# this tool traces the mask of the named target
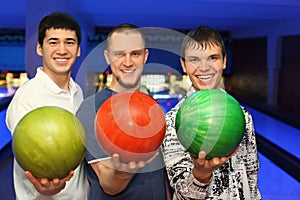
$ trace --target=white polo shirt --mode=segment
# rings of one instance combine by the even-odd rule
[[[69,87],[70,91],[64,90],[58,87],[47,74],[43,72],[42,67],[37,68],[36,76],[25,83],[17,90],[7,110],[6,119],[6,123],[8,128],[12,134],[17,124],[24,115],[36,108],[44,106],[59,106],[75,114],[83,99],[82,91],[79,85],[74,82],[72,78],[69,83]],[[53,199],[65,200],[69,199],[76,200],[76,199],[80,200],[87,199],[87,197],[89,186],[84,171],[83,163],[75,169],[74,174],[70,181],[68,181],[65,188],[57,194],[52,196],[44,196],[37,192],[32,184],[25,176],[24,171],[14,159],[14,185],[17,199],[25,200],[42,199],[48,199],[55,200]]]

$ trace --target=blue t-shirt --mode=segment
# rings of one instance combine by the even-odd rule
[[[164,163],[160,152],[159,156],[157,156],[155,160],[148,164],[142,169],[136,172],[125,190],[118,194],[113,196],[106,194],[101,187],[97,176],[90,165],[88,164],[86,168],[86,174],[90,184],[90,188],[89,199],[93,200],[97,199],[106,200],[118,199],[123,200],[165,200],[166,198],[165,175],[166,177]],[[79,108],[76,115],[80,120],[85,129],[86,133],[87,140],[86,149],[87,149],[85,159],[87,162],[99,159],[110,157],[99,145],[95,135],[94,128],[94,123],[97,112],[100,107],[105,100],[112,96],[115,92],[110,89],[106,88],[99,92],[85,99]]]

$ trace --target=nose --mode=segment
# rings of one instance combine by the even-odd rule
[[[60,43],[57,48],[57,53],[62,54],[66,54],[67,50],[66,45],[64,43]]]
[[[123,64],[128,67],[130,67],[132,64],[132,58],[130,54],[126,54],[124,59]]]
[[[210,67],[210,63],[206,61],[200,61],[196,63],[194,63],[194,67],[196,70],[203,71],[208,71]]]

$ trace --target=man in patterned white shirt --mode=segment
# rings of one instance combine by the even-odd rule
[[[162,146],[162,150],[171,186],[174,190],[174,195],[173,199],[222,199],[239,200],[243,199],[252,200],[262,199],[257,184],[259,164],[254,128],[251,114],[244,107],[243,109],[246,124],[244,136],[238,148],[231,154],[225,157],[216,157],[206,161],[205,157],[207,152],[200,151],[197,158],[189,154],[179,141],[176,133],[175,124],[176,114],[183,101],[189,96],[199,90],[214,89],[224,90],[222,82],[222,75],[223,71],[226,67],[226,54],[224,42],[220,34],[215,30],[206,26],[201,26],[189,32],[183,41],[181,63],[183,70],[189,77],[192,83],[192,86],[185,97],[170,111],[166,114],[167,130],[166,135]]]

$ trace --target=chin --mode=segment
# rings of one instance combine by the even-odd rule
[[[139,86],[139,82],[138,81],[136,82],[129,82],[131,83],[127,82],[119,81],[119,85],[124,88],[129,89],[135,88]]]

